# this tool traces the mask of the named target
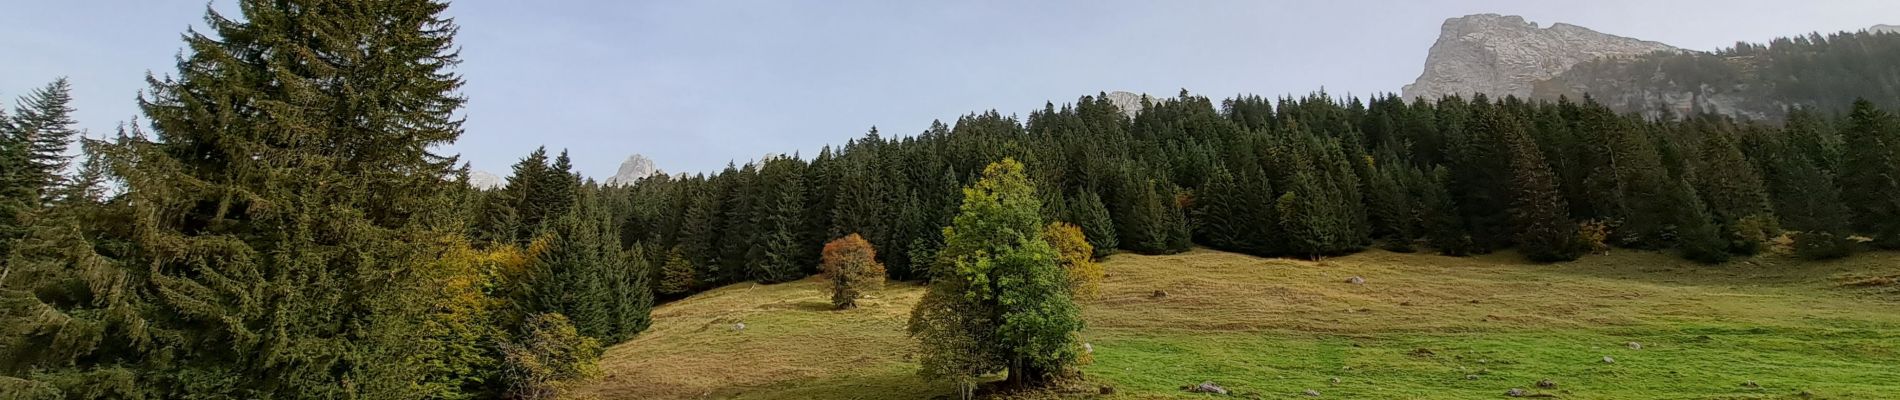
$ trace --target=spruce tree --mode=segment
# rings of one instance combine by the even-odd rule
[[[1439,165],[1433,171],[1431,179],[1424,184],[1426,190],[1421,198],[1422,218],[1428,245],[1443,255],[1456,256],[1468,255],[1474,252],[1474,244],[1463,221],[1459,210],[1449,190],[1452,178],[1448,169]]]
[[[25,213],[31,210],[29,206],[37,196],[37,192],[26,177],[27,165],[29,158],[29,145],[19,137],[14,129],[11,118],[7,116],[5,104],[0,104],[0,258],[10,253],[11,244],[25,234]]]
[[[640,311],[624,309],[627,305],[638,309],[646,289],[642,279],[635,279],[631,261],[620,247],[618,232],[609,226],[609,214],[602,208],[594,190],[583,190],[571,211],[552,222],[543,237],[546,244],[529,262],[528,298],[520,299],[526,315],[554,312],[567,316],[581,334],[611,343],[623,339],[632,333],[629,328],[644,327],[643,316],[637,315]]]
[[[1518,122],[1493,114],[1483,121],[1484,126],[1500,135],[1510,160],[1511,179],[1508,186],[1511,194],[1511,216],[1517,235],[1517,245],[1526,257],[1537,262],[1571,261],[1580,257],[1585,250],[1578,236],[1578,226],[1567,217],[1569,207],[1559,191],[1555,177],[1538,149]]]
[[[758,254],[751,262],[754,269],[752,278],[767,283],[791,281],[804,276],[812,267],[805,262],[811,258],[806,253],[811,252],[805,242],[805,185],[800,168],[802,162],[795,159],[780,159],[767,162],[761,170],[761,187],[768,197],[762,198],[757,216],[760,233],[754,248]]]
[[[125,206],[130,208],[130,248],[122,260],[128,286],[138,287],[138,329],[110,331],[137,345],[113,360],[135,360],[139,390],[154,398],[421,398],[418,362],[439,349],[416,346],[409,337],[434,297],[418,274],[445,250],[435,238],[458,235],[463,231],[454,204],[454,159],[431,152],[461,135],[459,77],[449,69],[459,62],[452,41],[455,25],[442,15],[447,4],[424,0],[364,1],[345,6],[320,1],[239,1],[242,21],[209,12],[212,35],[189,32],[176,77],[153,78],[141,105],[154,134],[122,136],[105,151],[114,176],[123,178]]]
[[[1752,255],[1760,251],[1769,237],[1777,234],[1766,188],[1755,167],[1747,160],[1730,135],[1720,132],[1707,135],[1702,148],[1701,162],[1702,168],[1696,171],[1697,191],[1725,241],[1729,252],[1744,255]]]
[[[13,142],[24,149],[24,159],[11,174],[42,197],[31,202],[34,206],[44,203],[45,192],[60,184],[62,171],[67,167],[69,145],[78,132],[74,127],[76,123],[71,116],[73,110],[71,106],[70,85],[65,78],[60,78],[20,99],[9,127]]]
[[[1851,253],[1849,219],[1850,211],[1841,201],[1840,190],[1833,175],[1822,166],[1823,161],[1813,160],[1797,146],[1776,142],[1769,154],[1768,181],[1782,226],[1795,231],[1792,236],[1797,256],[1810,259],[1829,259],[1842,257]],[[1789,136],[1786,140],[1799,141],[1801,137]]]
[[[1900,120],[1890,113],[1879,109],[1866,99],[1858,99],[1854,103],[1842,133],[1845,141],[1845,156],[1839,179],[1841,197],[1851,212],[1853,230],[1873,239],[1872,244],[1885,249],[1900,249]]]

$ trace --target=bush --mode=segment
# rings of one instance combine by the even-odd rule
[[[564,383],[571,382],[591,377],[598,372],[597,363],[603,351],[597,340],[581,335],[565,316],[557,313],[534,314],[525,321],[520,334],[514,341],[502,343],[501,348],[504,357],[503,378],[508,387],[508,397],[519,399],[554,399],[564,396]]]
[[[1608,254],[1609,248],[1607,241],[1610,235],[1611,229],[1607,223],[1601,220],[1588,220],[1579,224],[1579,239],[1590,253],[1595,254]]]
[[[1105,273],[1101,265],[1095,262],[1092,258],[1094,251],[1080,227],[1064,222],[1052,222],[1045,227],[1042,238],[1058,251],[1058,262],[1067,274],[1070,290],[1073,297],[1080,299],[1093,298],[1099,293],[1101,281]]]
[[[856,306],[855,300],[867,291],[881,289],[885,281],[886,271],[884,265],[876,261],[876,254],[871,244],[856,233],[826,243],[822,253],[821,271],[831,285],[832,297],[832,304],[839,309],[848,309]]]
[[[1821,260],[1841,258],[1851,253],[1850,243],[1847,238],[1824,231],[1815,232],[1799,232],[1793,235],[1795,252],[1798,257],[1811,260]]]

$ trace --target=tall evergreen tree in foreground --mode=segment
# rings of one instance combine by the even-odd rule
[[[13,116],[9,117],[0,106],[0,260],[4,260],[14,242],[26,235],[32,214],[52,200],[54,189],[62,183],[61,172],[67,165],[67,150],[76,133],[71,107],[70,86],[65,78],[60,78],[19,99]]]
[[[447,5],[430,0],[384,0],[347,3],[249,0],[238,3],[242,21],[208,12],[211,35],[189,32],[176,77],[153,78],[141,105],[153,129],[150,137],[135,132],[102,149],[111,173],[123,181],[127,242],[110,268],[125,275],[120,287],[107,287],[119,316],[96,330],[92,341],[38,351],[64,355],[64,362],[42,365],[60,388],[74,394],[123,389],[119,397],[184,398],[419,398],[420,362],[438,350],[417,346],[411,339],[435,294],[426,289],[423,268],[447,251],[440,238],[462,235],[452,196],[453,159],[431,152],[461,135],[459,76],[448,70],[459,62],[452,41],[456,26],[441,14]]]
[[[908,325],[909,334],[921,342],[921,376],[954,381],[967,397],[979,375],[1007,371],[1009,383],[1023,387],[1043,384],[1077,360],[1078,351],[1074,336],[1083,326],[1078,307],[1071,298],[1068,275],[1059,264],[1057,250],[1043,239],[1039,200],[1023,172],[1023,165],[1009,158],[985,168],[982,179],[964,190],[964,201],[952,226],[945,229],[946,242],[932,270],[935,274],[923,299],[914,308]]]
[[[59,184],[62,178],[60,174],[66,168],[68,159],[67,150],[77,131],[74,127],[76,123],[71,116],[71,86],[65,78],[60,78],[20,99],[15,109],[17,115],[3,128],[10,129],[11,140],[25,152],[16,169],[7,173],[22,184],[39,191],[45,191]]]

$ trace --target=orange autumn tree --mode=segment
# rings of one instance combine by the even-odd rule
[[[876,254],[873,246],[856,233],[830,241],[824,247],[822,253],[821,271],[830,284],[832,293],[832,304],[839,309],[847,309],[856,307],[855,301],[865,292],[882,288],[885,280],[885,267],[876,261]]]

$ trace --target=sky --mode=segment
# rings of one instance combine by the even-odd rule
[[[458,0],[447,11],[459,23],[467,132],[444,152],[457,153],[477,169],[506,175],[510,165],[537,146],[568,150],[582,174],[604,180],[629,154],[642,153],[667,172],[708,172],[773,153],[815,154],[818,148],[861,136],[874,125],[885,135],[915,135],[933,122],[988,109],[1022,116],[1048,102],[1067,103],[1083,95],[1119,90],[1171,96],[1183,89],[1218,99],[1241,93],[1274,96],[1317,91],[1361,96],[1395,91],[1416,78],[1444,19],[1480,12],[1519,15],[1544,27],[1560,21],[1614,34],[1703,50],[1817,31],[1832,32],[1900,22],[1900,0],[1507,1],[1168,1],[1094,0],[937,2],[869,0],[785,1]],[[236,0],[0,0],[0,98],[11,99],[63,75],[74,85],[76,116],[92,137],[108,135],[139,114],[135,102],[147,74],[172,74],[186,28],[201,27],[207,6],[234,14]]]

